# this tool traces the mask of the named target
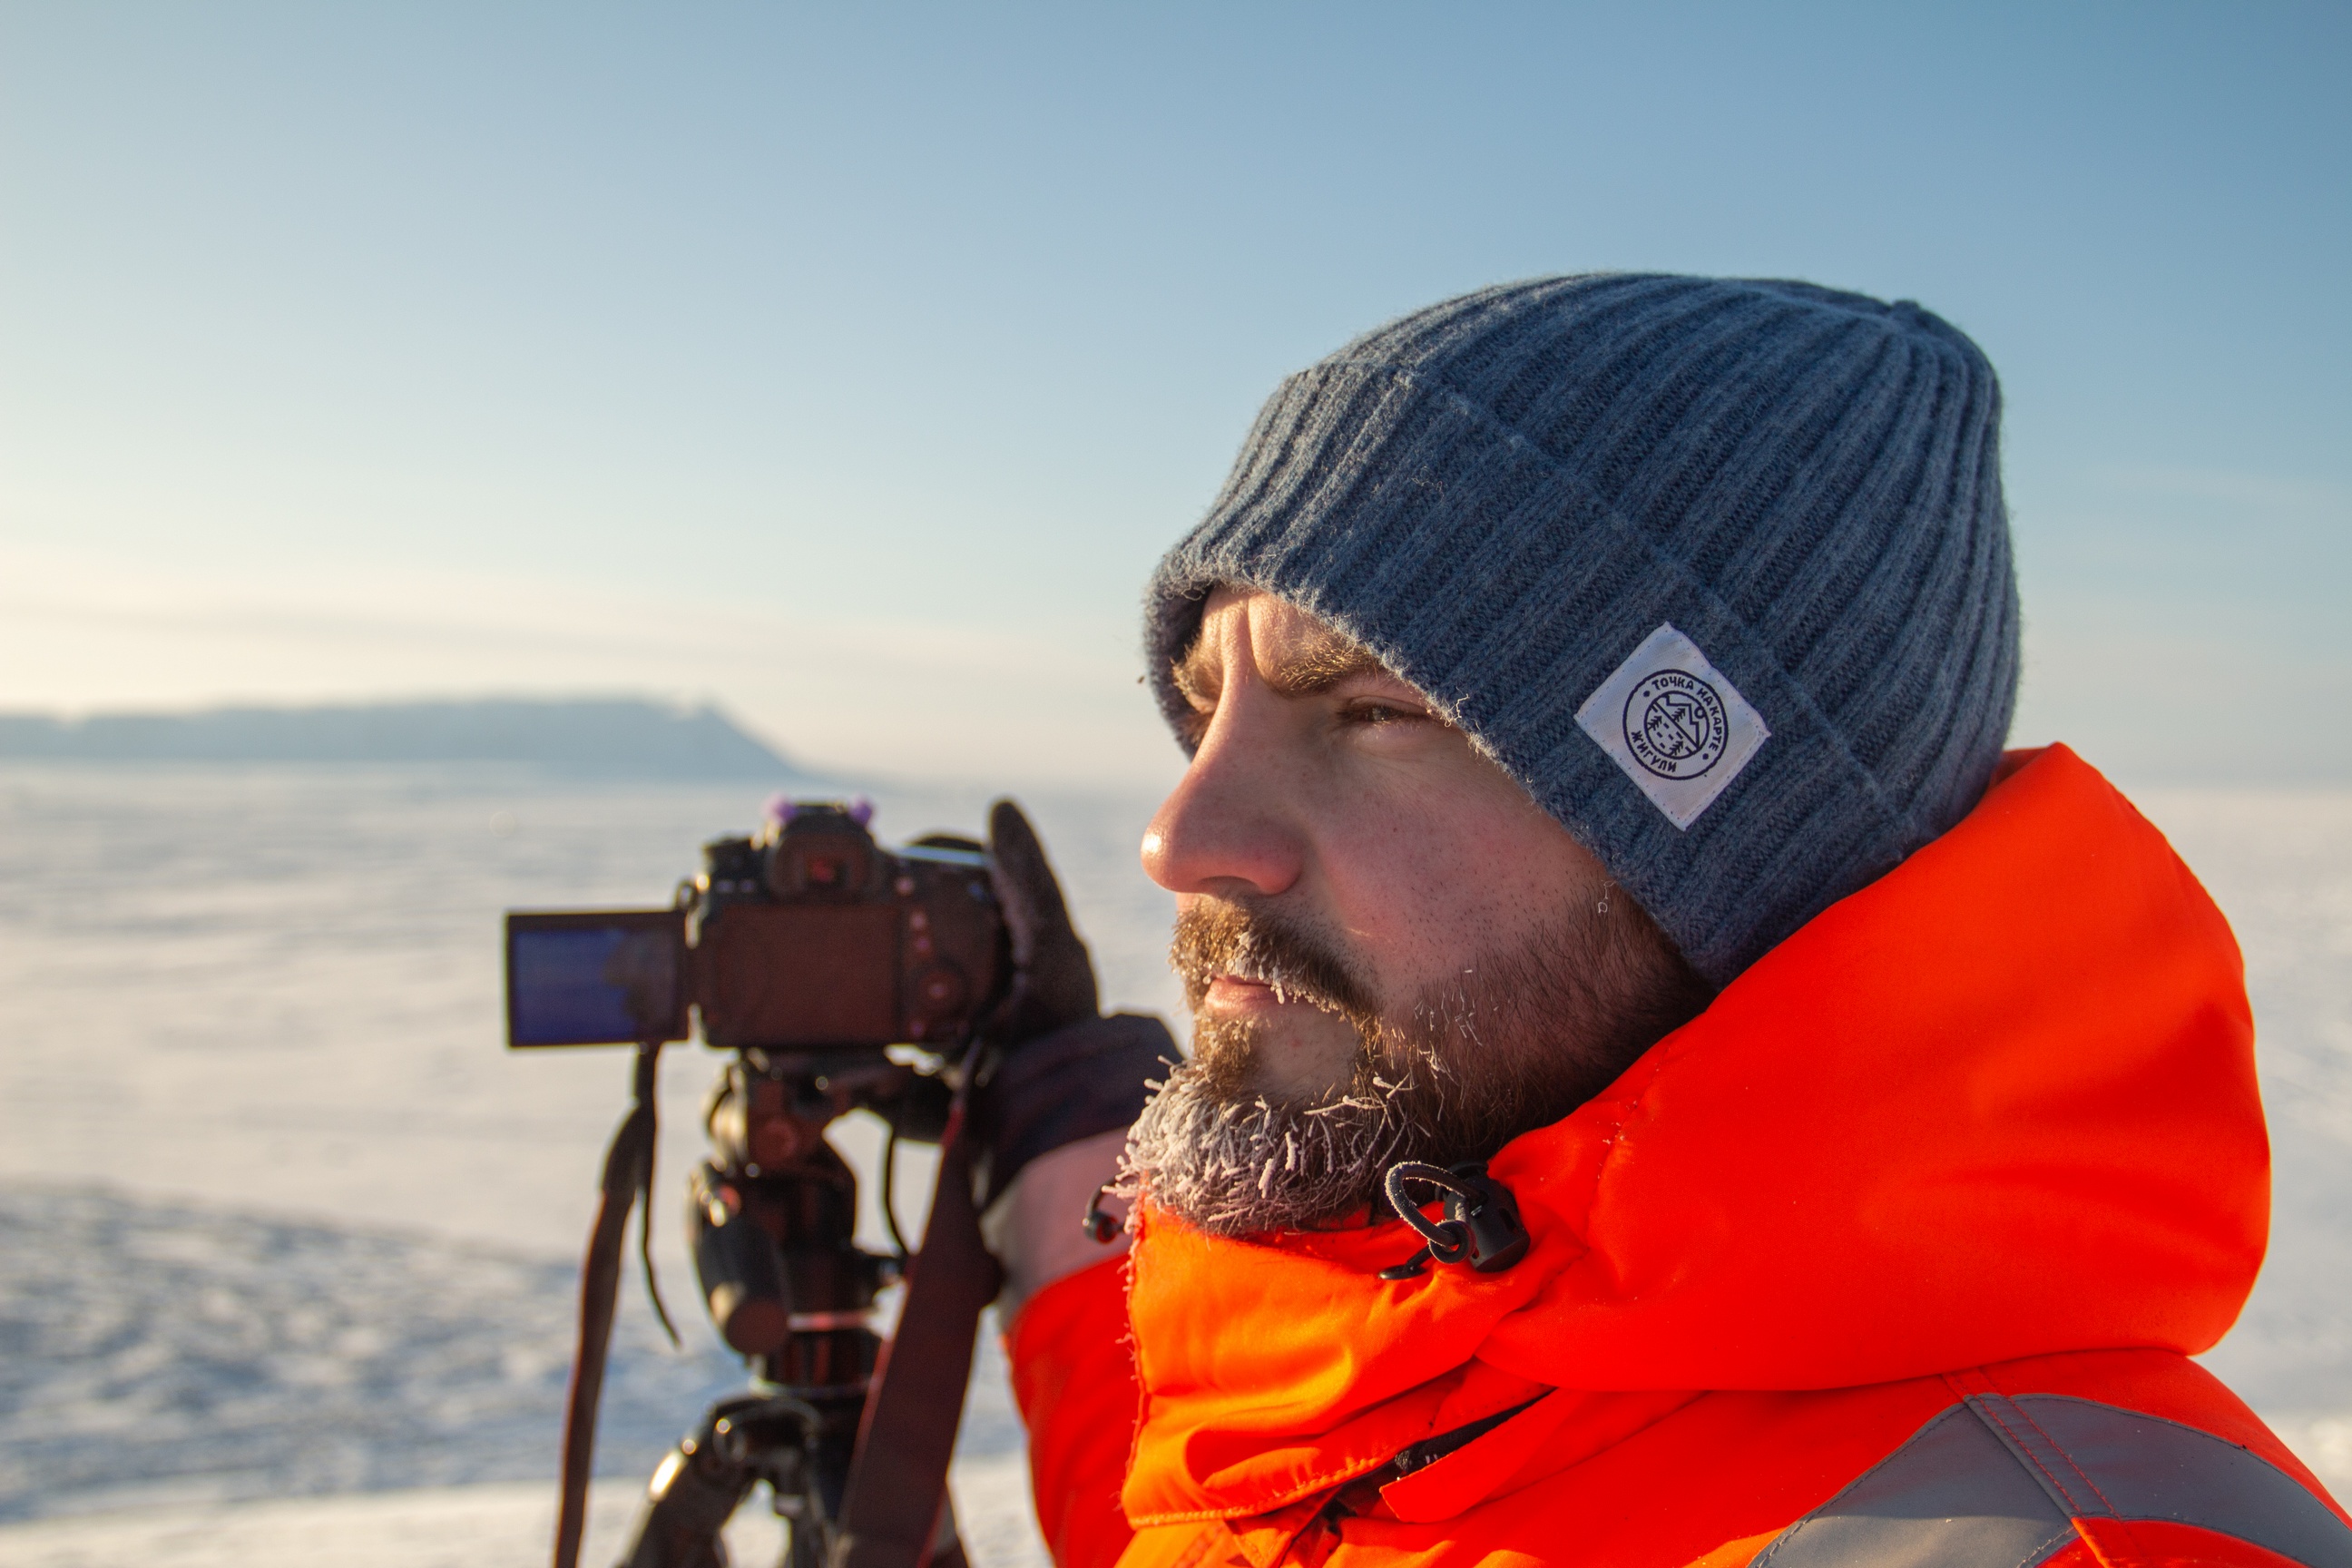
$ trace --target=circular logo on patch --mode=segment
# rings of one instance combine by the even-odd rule
[[[1722,699],[1708,682],[1686,671],[1669,668],[1652,674],[1633,686],[1623,711],[1623,732],[1631,754],[1648,771],[1665,779],[1690,779],[1706,772],[1723,756],[1728,739],[1728,717]]]

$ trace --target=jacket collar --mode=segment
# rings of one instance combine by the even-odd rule
[[[1206,1237],[1145,1205],[1129,1295],[1145,1405],[1125,1501],[1137,1523],[1263,1514],[1373,1469],[1407,1445],[1559,1388],[1605,1428],[1627,1408],[1671,1409],[1673,1390],[1823,1388],[1882,1382],[2021,1356],[2119,1345],[2206,1349],[2235,1319],[2264,1250],[2268,1162],[2239,954],[2222,917],[2156,829],[2066,748],[2021,756],[1960,826],[1796,932],[1583,1108],[1509,1144],[1489,1167],[1515,1194],[1534,1243],[1522,1263],[1495,1276],[1441,1267],[1402,1282],[1375,1277],[1416,1245],[1402,1225],[1237,1241]]]

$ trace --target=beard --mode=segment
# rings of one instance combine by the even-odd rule
[[[1446,1165],[1489,1159],[1515,1136],[1559,1120],[1604,1088],[1652,1044],[1703,1010],[1712,992],[1633,900],[1613,886],[1559,909],[1513,950],[1482,956],[1446,983],[1385,1006],[1361,964],[1322,931],[1265,907],[1203,899],[1179,916],[1170,955],[1196,1017],[1212,980],[1223,973],[1271,984],[1278,1000],[1304,1001],[1348,1020],[1358,1039],[1344,1081],[1309,1095],[1275,1090],[1264,1068],[1263,1027],[1253,1020],[1207,1018],[1196,1025],[1193,1054],[1152,1097],[1130,1133],[1125,1162],[1128,1186],[1196,1228],[1230,1237],[1328,1226],[1384,1211],[1383,1175],[1400,1160]]]

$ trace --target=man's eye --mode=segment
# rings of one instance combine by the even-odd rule
[[[1204,740],[1213,714],[1213,710],[1192,708],[1179,720],[1178,727],[1182,742],[1188,749],[1196,750]]]
[[[1360,699],[1348,704],[1342,712],[1343,722],[1370,726],[1380,726],[1423,720],[1429,716],[1425,710],[1418,706],[1371,699]]]

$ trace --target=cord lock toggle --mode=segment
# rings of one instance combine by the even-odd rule
[[[1465,1264],[1475,1272],[1489,1273],[1508,1269],[1526,1255],[1530,1240],[1508,1188],[1487,1175],[1484,1163],[1470,1162],[1445,1168],[1416,1162],[1402,1162],[1390,1168],[1383,1182],[1390,1206],[1427,1243],[1421,1252],[1378,1274],[1380,1279],[1396,1280],[1419,1277],[1432,1261],[1454,1265]],[[1408,1194],[1408,1183],[1438,1189],[1444,1194],[1441,1220],[1431,1221]]]

